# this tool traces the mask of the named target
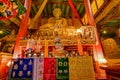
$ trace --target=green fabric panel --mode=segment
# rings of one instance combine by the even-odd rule
[[[59,80],[69,80],[69,69],[68,58],[57,58],[56,61],[57,59],[56,64],[56,79]]]

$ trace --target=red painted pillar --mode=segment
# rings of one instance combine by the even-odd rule
[[[84,0],[84,2],[85,6],[88,19],[89,25],[90,25],[94,26],[96,30],[97,42],[95,45],[96,50],[96,54],[97,54],[99,59],[103,59],[104,58],[103,53],[102,47],[99,35],[98,35],[96,26],[92,12],[90,4],[90,0]]]
[[[72,10],[78,18],[78,19],[82,25],[84,25],[80,16],[74,6],[72,2],[72,0],[68,0],[68,2]]]
[[[68,2],[70,6],[72,11],[74,11],[72,12],[72,21],[73,21],[73,24],[75,24],[74,20],[75,21],[74,14],[75,14],[82,25],[85,25],[83,24],[82,20],[76,9],[75,9],[74,5],[73,5],[72,0],[68,0]],[[78,46],[77,47],[78,47],[78,51],[79,51],[80,55],[83,55],[83,49],[82,49],[82,46],[81,43],[78,43]],[[74,25],[76,29],[76,25]],[[73,13],[75,13],[73,14]],[[79,41],[78,41],[79,42]]]
[[[101,69],[99,68],[99,63],[103,62],[102,63],[105,62],[105,59],[103,55],[102,45],[101,45],[101,42],[97,31],[96,25],[94,20],[94,18],[92,13],[91,6],[90,6],[90,0],[84,0],[85,8],[86,9],[87,17],[88,17],[88,22],[89,22],[89,25],[94,26],[96,31],[96,37],[97,37],[97,41],[96,44],[93,46],[94,47],[94,59],[95,59],[95,63],[94,62],[95,70],[96,70],[96,72],[98,72],[99,75],[101,75],[102,73],[101,73]],[[95,55],[97,55],[95,56]],[[99,77],[100,77],[100,76]]]
[[[84,0],[85,7],[88,19],[89,25],[95,26],[95,22],[94,19],[91,8],[90,4],[90,0]]]
[[[21,24],[20,22],[20,27],[17,37],[15,47],[13,56],[14,58],[18,57],[19,51],[20,42],[21,38],[25,37],[26,35],[28,25],[28,21],[30,12],[31,4],[32,0],[25,0],[25,4],[24,5],[26,8],[26,12],[23,14]]]

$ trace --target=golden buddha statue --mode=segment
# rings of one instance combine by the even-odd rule
[[[0,49],[1,51],[6,52],[10,52],[11,53],[13,49],[16,39],[15,30],[12,30],[10,35],[7,35],[0,39],[0,44],[1,42]]]
[[[68,26],[67,21],[66,19],[61,17],[61,9],[60,8],[55,8],[53,11],[53,15],[55,16],[48,19],[48,23],[44,25],[40,26],[39,30],[44,29],[50,29],[51,31],[51,29],[56,32],[58,32],[58,34],[63,34],[65,32],[65,28],[69,27]]]

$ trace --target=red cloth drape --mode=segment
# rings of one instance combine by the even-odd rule
[[[44,58],[44,76],[43,80],[56,80],[56,59],[54,58]]]

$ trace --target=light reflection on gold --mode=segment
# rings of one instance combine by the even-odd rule
[[[93,1],[91,5],[92,9],[93,16],[97,11],[97,7],[95,1]]]
[[[104,1],[105,0],[96,0],[96,3],[95,0],[93,0],[92,4],[91,5],[93,15],[96,13],[99,8],[103,5]]]
[[[96,0],[98,8],[100,8],[104,2],[104,0]]]
[[[2,34],[4,32],[0,30],[0,34]]]

